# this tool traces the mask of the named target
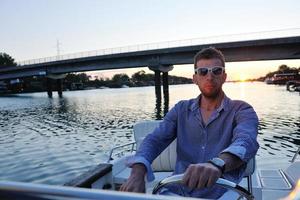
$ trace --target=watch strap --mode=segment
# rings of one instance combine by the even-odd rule
[[[223,174],[225,170],[225,165],[222,167],[216,164],[211,160],[210,160],[207,162],[213,165],[218,168],[221,172]]]

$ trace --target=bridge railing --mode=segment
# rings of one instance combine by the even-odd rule
[[[168,41],[164,42],[150,43],[111,48],[89,51],[61,55],[41,58],[29,60],[18,62],[19,66],[43,63],[59,61],[80,58],[114,54],[134,52],[140,51],[160,49],[167,48],[189,46],[198,45],[213,44],[227,42],[243,41],[261,39],[276,38],[287,37],[300,36],[300,28],[292,28],[290,29],[276,30],[260,32],[244,33],[239,34],[225,35],[205,37],[182,40]]]

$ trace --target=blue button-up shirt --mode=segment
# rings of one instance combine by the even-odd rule
[[[199,105],[200,95],[197,98],[178,102],[167,114],[164,119],[154,131],[145,138],[135,156],[128,160],[129,166],[135,163],[142,163],[146,166],[147,172],[147,177],[148,181],[152,181],[154,177],[151,167],[152,161],[177,137],[177,157],[174,174],[179,174],[184,173],[187,168],[190,164],[204,163],[222,153],[227,152],[235,155],[245,162],[254,157],[259,147],[257,142],[258,120],[257,116],[253,108],[245,102],[236,100],[232,100],[225,96],[219,108],[214,110],[206,124],[203,122]],[[216,185],[212,187],[198,190],[193,190],[185,186],[174,185],[168,189],[175,193],[182,193],[183,190],[186,195],[194,197],[211,198],[219,198],[226,190]],[[241,167],[226,173],[222,176],[229,180],[237,183],[241,181],[245,168],[245,164]]]

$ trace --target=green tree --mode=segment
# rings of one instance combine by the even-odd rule
[[[106,86],[109,81],[109,79],[108,78],[104,79],[105,78],[99,78],[101,79],[96,78],[93,82],[94,82],[94,85],[95,87]]]
[[[278,68],[278,72],[279,71],[283,73],[287,73],[285,72],[289,71],[290,68],[286,65],[284,63],[282,66],[281,64]]]
[[[133,74],[131,78],[133,82],[139,82],[144,81],[148,82],[149,81],[153,81],[154,79],[154,74],[146,74],[144,70],[140,70],[142,71],[139,71]]]
[[[129,82],[129,76],[126,74],[122,73],[120,74],[116,74],[112,77],[112,81],[116,83],[123,84],[125,84]]]
[[[139,81],[144,81],[146,77],[146,74],[144,70],[140,70],[142,71],[139,71],[135,73],[131,76],[132,81],[136,82]]]
[[[289,67],[286,65],[281,65],[278,67],[278,71],[276,72],[281,73],[298,73],[298,69],[294,67]]]
[[[88,74],[82,73],[77,74],[73,73],[68,74],[65,78],[65,79],[67,82],[76,83],[87,83],[89,80],[90,76],[86,75]]]
[[[16,66],[17,64],[11,56],[5,53],[0,53],[0,66]]]

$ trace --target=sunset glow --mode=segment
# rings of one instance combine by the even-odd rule
[[[243,82],[247,80],[247,78],[245,74],[240,74],[240,76],[238,80]]]
[[[290,67],[296,67],[296,68],[300,67],[300,60],[272,60],[270,61],[262,61],[240,62],[230,62],[226,63],[227,81],[245,81],[248,79],[255,79],[264,76],[268,73],[277,70],[280,65],[285,64]],[[87,73],[87,74],[104,78],[111,78],[115,74],[121,73],[125,73],[130,76],[138,71],[143,70],[147,73],[154,73],[147,67],[140,67],[142,68],[122,69],[113,70],[93,71]],[[169,72],[169,75],[186,77],[188,78],[192,78],[194,72],[192,64],[188,64],[184,65],[175,65],[173,70]]]
[[[10,28],[1,30],[0,36],[1,49],[18,61],[49,57],[83,52],[87,53],[96,50],[106,54],[112,50],[128,50],[148,48],[157,48],[188,45],[205,43],[209,41],[213,43],[235,39],[244,40],[254,32],[259,33],[254,38],[293,36],[300,35],[299,18],[299,0],[277,1],[270,6],[269,2],[255,1],[230,1],[225,4],[220,3],[216,5],[210,2],[193,1],[193,3],[187,3],[183,1],[155,1],[151,7],[145,6],[148,2],[135,0],[129,2],[103,1],[75,1],[71,4],[67,1],[45,1],[31,0],[27,1],[7,0],[0,0],[0,14],[4,20],[1,26]],[[281,64],[285,64],[291,67],[300,67],[300,60],[275,60],[271,61],[231,62],[226,62],[227,81],[232,81],[258,78],[264,76],[269,72],[276,71]],[[147,73],[153,73],[146,65],[141,68],[108,70],[88,72],[89,75],[110,78],[117,73],[125,73],[130,76],[139,70],[143,70]],[[168,74],[192,78],[193,73],[193,65],[178,65]],[[209,17],[203,26],[194,26],[199,23],[199,18]],[[11,10],[19,10],[12,16]],[[59,8],[68,8],[63,13]],[[212,8],[217,15],[211,15]],[[214,26],[221,23],[223,27]],[[41,18],[41,11],[44,17]],[[35,28],[41,25],[40,29]],[[277,30],[287,30],[282,32]],[[251,13],[255,10],[256,14]]]

